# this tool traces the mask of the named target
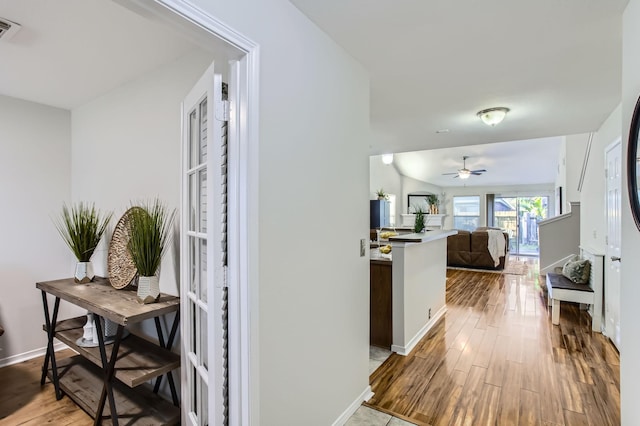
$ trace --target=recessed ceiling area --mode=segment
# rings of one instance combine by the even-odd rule
[[[560,147],[563,141],[562,137],[537,139],[487,144],[395,154],[393,164],[386,167],[396,167],[399,173],[408,177],[442,187],[524,185],[549,184],[555,181],[557,170],[557,161]],[[445,176],[441,174],[454,172],[463,167],[463,156],[467,156],[466,167],[471,170],[484,169],[488,171],[479,176],[473,175],[464,180],[451,175]]]
[[[0,70],[0,94],[70,110],[95,98],[162,65],[175,61],[197,47],[194,43],[161,23],[139,15],[112,1],[102,0],[67,0],[61,1],[39,0],[0,0],[0,17],[19,23],[23,27],[9,40],[0,39],[0,56],[2,63]]]
[[[343,47],[369,71],[371,80],[371,118],[373,134],[369,153],[402,152],[569,135],[596,131],[621,101],[622,13],[629,0],[588,1],[580,0],[542,0],[538,1],[468,0],[451,1],[289,0]],[[496,106],[508,107],[510,111],[505,120],[496,127],[485,126],[476,115],[478,111]],[[435,133],[440,129],[450,129],[448,133]]]

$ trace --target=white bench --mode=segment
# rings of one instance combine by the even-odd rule
[[[561,274],[553,273],[547,273],[546,277],[546,281],[548,293],[548,304],[551,308],[552,312],[552,322],[555,326],[559,324],[560,309],[560,302],[563,301],[586,304],[590,305],[590,313],[592,317],[592,331],[601,332],[602,321],[603,291],[603,274],[604,256],[595,254],[582,248],[581,257],[590,261],[591,264],[589,284],[575,284]]]

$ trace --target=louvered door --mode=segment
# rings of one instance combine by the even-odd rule
[[[226,185],[226,122],[221,75],[215,74],[213,63],[186,98],[183,104],[183,157],[182,180],[181,251],[181,308],[183,313],[182,330],[182,386],[183,424],[202,426],[207,425],[223,426],[228,424],[227,356],[226,247]]]

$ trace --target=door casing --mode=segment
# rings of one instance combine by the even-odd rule
[[[229,99],[236,107],[229,122],[229,141],[235,140],[233,147],[229,147],[234,158],[234,164],[229,164],[228,237],[229,328],[237,331],[229,336],[229,411],[230,425],[259,425],[259,387],[257,369],[257,353],[259,338],[258,269],[259,261],[258,242],[259,210],[258,139],[259,129],[259,45],[196,6],[179,0],[113,0],[143,16],[161,20],[205,49],[219,51],[230,59],[230,88]]]

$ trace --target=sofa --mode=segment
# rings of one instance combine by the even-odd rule
[[[499,264],[495,267],[495,262],[488,249],[488,235],[487,228],[479,228],[472,232],[462,230],[458,230],[458,234],[447,237],[447,266],[453,266],[483,269],[500,270],[504,269],[505,265],[506,257],[508,255],[509,239],[508,233],[503,231],[503,235],[505,239],[505,256],[499,257]]]

